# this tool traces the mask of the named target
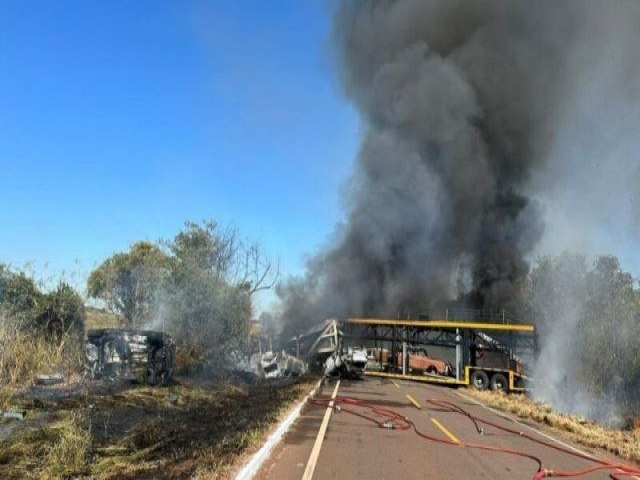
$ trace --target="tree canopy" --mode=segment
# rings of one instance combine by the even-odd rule
[[[170,271],[170,258],[156,245],[145,240],[132,245],[128,252],[114,254],[91,272],[87,282],[87,292],[90,297],[103,300],[111,310],[121,315],[128,326],[141,325],[150,320],[158,304],[157,295]]]
[[[64,334],[82,335],[84,328],[85,311],[82,297],[68,284],[62,281],[51,292],[43,292],[30,276],[20,271],[16,272],[4,265],[0,265],[0,314],[11,321],[16,328],[36,333],[41,333],[52,339]]]
[[[88,292],[91,297],[101,299],[114,311],[122,315],[128,325],[164,328],[173,335],[178,345],[178,365],[187,368],[201,368],[209,362],[222,362],[231,350],[239,349],[248,336],[252,317],[252,296],[255,292],[271,287],[277,279],[278,269],[263,253],[257,244],[243,241],[235,228],[222,228],[212,220],[200,223],[188,222],[172,239],[156,243],[140,242],[132,245],[128,252],[115,254],[95,269],[88,278]]]
[[[200,368],[207,363],[224,363],[230,351],[239,349],[248,336],[251,323],[252,309],[251,295],[257,291],[272,286],[265,280],[276,281],[268,276],[272,273],[272,265],[255,245],[245,246],[235,229],[222,229],[212,221],[201,224],[189,223],[167,245],[172,255],[172,272],[166,285],[164,297],[169,328],[183,348],[178,354],[184,366]]]
[[[15,272],[7,266],[0,264],[0,306],[6,315],[20,321],[26,321],[31,318],[35,317],[43,301],[43,295],[33,280],[23,272]]]

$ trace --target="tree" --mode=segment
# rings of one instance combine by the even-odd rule
[[[85,314],[83,299],[70,285],[61,281],[54,290],[49,292],[42,292],[31,277],[27,276],[24,272],[15,272],[5,266],[0,265],[0,312],[12,322],[13,327],[20,331],[26,331],[32,334],[43,334],[48,340],[59,340],[63,334],[83,335]]]
[[[111,310],[122,315],[127,326],[140,325],[150,320],[158,304],[157,295],[169,273],[171,260],[157,245],[143,240],[131,246],[127,253],[118,253],[106,260],[90,274],[87,284],[87,290],[90,297],[103,300]]]
[[[243,241],[235,228],[222,229],[212,220],[200,224],[191,222],[171,240],[156,244],[141,242],[134,244],[128,252],[114,254],[91,273],[87,284],[89,297],[102,299],[111,310],[121,314],[127,325],[140,325],[154,318],[173,335],[178,346],[178,366],[200,368],[207,362],[221,362],[248,337],[252,312],[251,298],[254,293],[272,287],[278,279],[278,268],[263,253],[257,244]]]
[[[623,271],[617,258],[612,256],[603,256],[597,258],[593,268],[585,278],[587,292],[585,313],[580,325],[580,334],[576,339],[581,362],[584,366],[584,381],[589,389],[599,395],[607,395],[613,398],[626,409],[633,403],[638,406],[636,395],[637,387],[640,382],[640,359],[638,355],[637,340],[640,336],[640,293],[635,289],[632,276],[627,272]]]
[[[5,265],[0,265],[0,309],[9,317],[21,324],[29,324],[38,313],[44,300],[44,296],[34,281],[23,272],[15,272]]]
[[[232,351],[240,348],[241,343],[247,340],[251,323],[252,308],[251,297],[253,293],[272,286],[277,278],[277,270],[254,243],[249,245],[241,241],[235,229],[221,229],[212,221],[201,224],[189,223],[167,246],[172,255],[171,273],[164,296],[169,327],[178,344],[179,365],[185,368],[201,368],[205,363],[224,364]]]
[[[168,243],[169,249],[183,268],[202,271],[222,281],[243,289],[250,295],[262,290],[270,289],[276,284],[279,274],[279,268],[263,252],[257,243],[249,243],[241,240],[237,230],[233,228],[221,229],[216,222],[210,220],[199,224],[192,222],[186,222],[184,230],[178,233],[172,242]]]

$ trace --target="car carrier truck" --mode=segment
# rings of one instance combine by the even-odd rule
[[[344,328],[350,337],[373,353],[373,362],[365,370],[365,375],[381,377],[406,379],[457,386],[469,386],[479,389],[490,389],[511,392],[525,390],[530,380],[526,373],[526,362],[532,360],[536,347],[536,334],[534,325],[501,321],[483,321],[451,318],[448,314],[445,319],[425,320],[402,320],[367,318],[350,318],[344,321]],[[429,359],[420,360],[425,365],[448,364],[451,368],[414,368],[418,361],[410,358],[419,349],[429,350]]]

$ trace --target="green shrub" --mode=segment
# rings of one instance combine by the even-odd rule
[[[36,330],[49,336],[58,337],[65,334],[70,334],[76,336],[82,336],[84,331],[85,309],[83,300],[74,289],[62,281],[55,290],[45,296],[39,313],[34,322],[33,326]]]

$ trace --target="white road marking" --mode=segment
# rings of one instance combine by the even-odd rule
[[[505,412],[497,410],[484,404],[481,402],[460,392],[454,392],[458,395],[470,401],[499,416],[506,417],[518,424],[558,444],[575,452],[593,457],[593,455],[577,448],[540,431],[520,421],[515,417]]]
[[[305,405],[309,398],[315,395],[321,384],[320,380],[314,388],[287,416],[272,434],[268,438],[264,444],[251,458],[247,464],[236,475],[235,480],[249,480],[253,478],[264,462],[269,456],[272,450],[280,441],[286,432],[299,416],[302,408]]]
[[[479,401],[460,392],[456,391],[456,394],[466,399],[499,416],[503,416],[508,418],[520,425],[552,441],[560,445],[577,453],[588,456],[595,459],[596,457],[589,453],[579,449],[545,433],[522,422],[518,419],[510,414],[500,411],[486,405]],[[628,478],[640,480],[640,478],[636,476],[632,476]],[[621,474],[621,471],[616,472]]]
[[[321,448],[333,409],[334,403],[340,384],[340,380],[338,380],[327,408],[310,456],[302,478],[302,480],[310,480],[313,478],[313,474],[316,467]]]

